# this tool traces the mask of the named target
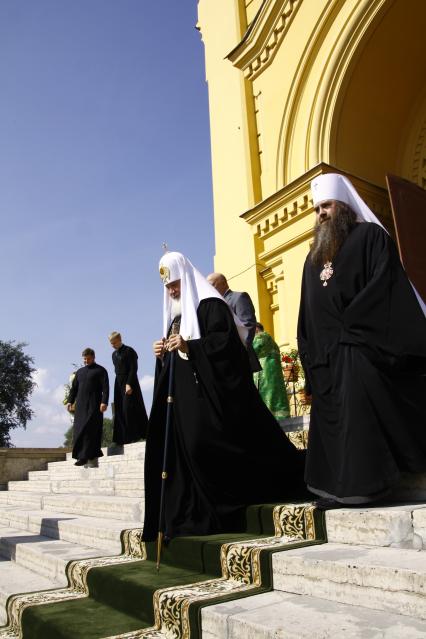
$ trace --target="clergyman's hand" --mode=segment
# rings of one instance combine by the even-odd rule
[[[183,339],[181,335],[171,335],[168,340],[167,345],[167,350],[170,351],[179,350],[184,353],[188,354],[188,347],[187,342]]]
[[[302,403],[306,405],[311,405],[312,403],[312,395],[307,393],[305,389],[304,388],[301,392]]]
[[[133,392],[133,390],[129,384],[126,384],[125,390],[125,394],[127,395],[131,395]]]
[[[107,410],[107,404],[101,403],[100,408],[100,412],[103,413]]]
[[[164,338],[161,340],[155,341],[153,344],[153,350],[154,354],[157,358],[161,358],[164,356],[165,350],[165,345],[166,341]]]
[[[69,403],[67,405],[67,411],[71,413],[72,411],[73,413],[72,409],[72,405],[73,404]]]

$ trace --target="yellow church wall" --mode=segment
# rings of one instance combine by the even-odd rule
[[[254,190],[250,154],[250,141],[248,131],[246,102],[244,82],[240,74],[225,58],[228,53],[241,38],[245,25],[241,23],[238,3],[227,0],[206,1],[199,3],[198,18],[206,53],[206,75],[209,93],[212,162],[213,168],[213,185],[216,255],[220,256],[220,261],[215,265],[237,285],[252,290],[256,290],[256,274],[252,233],[249,228],[239,217],[241,212],[254,204]],[[235,277],[245,270],[241,278]],[[220,29],[217,23],[220,17]]]
[[[250,24],[255,17],[261,6],[263,0],[245,0],[244,5],[245,5],[246,15],[247,24]]]
[[[272,62],[261,74],[256,76],[253,81],[253,91],[260,110],[258,116],[258,132],[260,137],[262,176],[262,191],[263,197],[267,197],[283,185],[282,180],[277,186],[277,147],[281,129],[286,102],[291,90],[293,80],[297,70],[300,58],[306,45],[305,41],[300,38],[300,32],[308,30],[310,25],[315,22],[318,15],[321,11],[322,0],[305,0],[295,12],[293,20]]]
[[[231,288],[251,293],[260,320],[283,348],[295,345],[300,286],[303,264],[312,239],[314,220],[309,183],[316,174],[333,170],[347,173],[369,205],[392,230],[388,198],[383,186],[386,171],[397,173],[426,187],[426,57],[423,44],[426,27],[426,1],[420,0],[343,0],[199,0],[200,27],[205,45],[211,124],[216,246],[215,267],[231,277]]]

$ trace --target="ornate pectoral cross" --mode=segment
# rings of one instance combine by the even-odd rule
[[[320,279],[323,283],[323,286],[326,287],[328,283],[327,282],[332,276],[334,272],[331,261],[327,261],[324,265],[324,267],[320,274]]]

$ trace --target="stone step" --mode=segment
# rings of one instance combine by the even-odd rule
[[[0,494],[0,512],[19,509],[44,509],[49,517],[49,511],[53,511],[76,515],[91,516],[102,518],[130,521],[142,521],[144,516],[144,498],[118,495],[94,495],[69,493],[61,494],[6,491]],[[131,489],[123,488],[123,491],[128,490],[132,493]]]
[[[70,514],[83,515],[92,517],[132,521],[139,521],[143,520],[144,510],[144,499],[140,497],[136,497],[93,495],[64,494],[62,495],[45,495],[43,498],[43,509],[47,511],[55,511]]]
[[[90,468],[78,467],[66,465],[45,471],[30,471],[28,474],[29,481],[72,479],[94,479],[107,478],[125,475],[131,477],[140,478],[144,478],[144,463],[140,460],[131,460],[124,462],[117,462],[103,465],[97,468]]]
[[[423,639],[426,635],[426,625],[424,621],[410,617],[356,606],[328,601],[314,597],[274,591],[202,608],[202,635],[203,639],[298,639]]]
[[[98,463],[99,467],[113,463],[115,464],[120,463],[127,463],[133,461],[139,460],[143,466],[145,455],[145,450],[136,449],[130,451],[125,454],[118,454],[109,456],[105,456],[98,459]],[[83,468],[81,467],[75,466],[75,460],[65,460],[67,461],[55,462],[49,462],[47,469],[56,471],[58,470],[73,468]]]
[[[88,516],[75,516],[62,512],[48,512],[44,510],[5,510],[0,512],[2,523],[11,528],[50,538],[101,550],[101,554],[121,554],[121,530],[143,527],[143,521],[110,519]]]
[[[95,548],[52,538],[20,529],[0,527],[0,556],[34,572],[46,578],[54,581],[61,586],[67,586],[67,581],[65,569],[68,562],[72,560],[89,558],[108,554],[115,554],[113,550],[109,553],[104,549]],[[0,582],[3,578],[1,570],[2,564],[0,564]]]
[[[133,444],[127,444],[121,447],[116,447],[102,448],[103,456],[99,458],[99,462],[102,460],[110,460],[114,458],[135,459],[143,458],[145,453],[145,441],[141,441]],[[53,462],[48,462],[48,469],[52,468],[56,468],[62,465],[74,466],[76,460],[72,456],[72,452],[67,452],[65,461]]]
[[[33,493],[26,491],[0,491],[0,512],[6,508],[24,508],[35,509],[42,508],[43,500],[43,493]]]
[[[98,459],[98,463],[99,467],[110,464],[123,463],[127,463],[133,461],[139,460],[143,464],[145,457],[145,449],[137,449],[135,450],[131,450],[123,454],[119,454],[111,456],[106,456]]]
[[[47,493],[51,493],[51,486],[49,480],[44,479],[36,482],[26,480],[18,481],[12,481],[8,482],[8,491],[11,492],[17,491],[20,492],[28,492]]]
[[[54,588],[60,584],[51,579],[37,574],[30,570],[5,559],[0,559],[0,626],[5,625],[7,621],[6,614],[6,603],[10,595],[14,594],[44,590]]]
[[[320,598],[413,617],[426,620],[426,553],[413,550],[332,543],[280,552],[273,555],[273,578],[275,590]]]
[[[385,507],[371,507],[345,508],[326,511],[326,519],[327,537],[329,542],[378,546],[385,546],[420,549],[426,548],[426,504],[421,503],[392,505]]]
[[[101,449],[104,457],[108,457],[113,456],[118,454],[122,454],[126,455],[136,451],[145,451],[146,441],[142,441],[131,444],[125,444],[124,446],[120,446],[102,447]],[[66,454],[66,460],[73,460],[71,451]]]
[[[129,477],[123,473],[112,479],[89,479],[85,480],[79,479],[32,480],[15,482],[9,482],[9,491],[28,492],[47,494],[65,494],[74,493],[92,495],[102,495],[134,497],[144,497],[144,485],[143,478],[135,478],[131,473]]]
[[[28,480],[41,480],[50,479],[51,474],[49,470],[41,470],[37,471],[29,471],[28,474]]]

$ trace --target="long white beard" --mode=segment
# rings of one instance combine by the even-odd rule
[[[172,320],[176,317],[181,315],[181,300],[179,297],[178,299],[174,298],[176,299],[171,299],[171,316]]]

